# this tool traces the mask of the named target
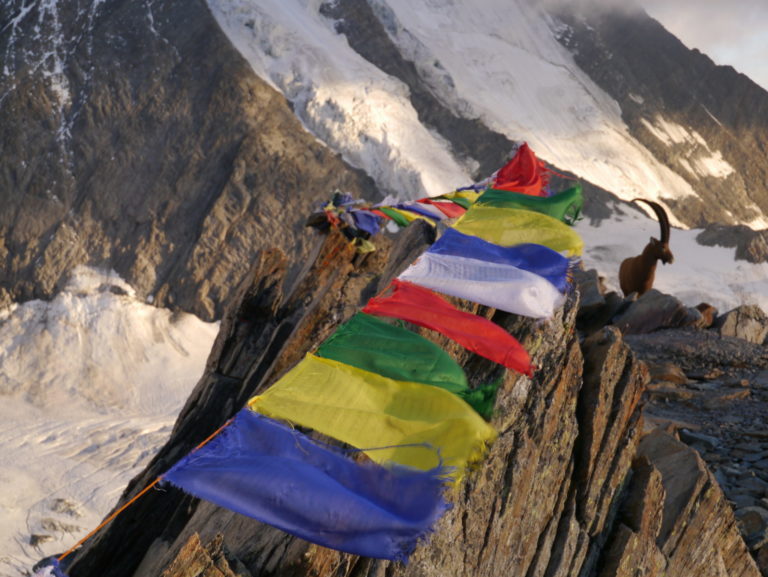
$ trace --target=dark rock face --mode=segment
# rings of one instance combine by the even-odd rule
[[[571,50],[578,65],[602,88],[618,102],[632,134],[661,161],[689,182],[702,199],[668,200],[676,216],[688,225],[701,226],[714,222],[732,224],[738,219],[746,222],[768,211],[768,93],[746,77],[727,66],[717,66],[706,56],[695,50],[690,50],[644,12],[590,10],[588,17],[571,7],[582,3],[564,3],[555,15],[565,25],[559,33],[560,42]],[[719,152],[734,171],[721,178],[706,174],[699,163]],[[659,118],[683,127],[691,137],[659,138],[664,129]]]
[[[756,263],[768,261],[768,231],[755,231],[743,225],[733,226],[710,224],[696,237],[698,243],[707,246],[721,246],[731,248],[736,248],[736,259]]]
[[[634,575],[637,567],[650,575],[674,566],[706,575],[718,575],[709,564],[714,550],[732,574],[757,576],[757,570],[735,526],[734,517],[692,450],[677,442],[674,449],[697,466],[685,471],[685,483],[697,490],[672,492],[669,487],[680,482],[680,470],[669,466],[667,449],[644,450],[645,460],[637,460],[642,429],[641,400],[648,377],[647,368],[632,353],[615,327],[604,328],[580,343],[574,330],[577,300],[574,296],[550,322],[543,324],[456,299],[457,306],[492,319],[520,339],[540,368],[532,379],[504,370],[430,331],[418,331],[440,345],[464,367],[473,386],[503,376],[493,424],[500,433],[486,460],[450,496],[454,506],[440,521],[429,541],[418,548],[406,565],[357,557],[314,546],[250,519],[191,498],[171,488],[146,494],[80,550],[69,572],[74,577],[97,574],[107,576],[152,575],[329,575],[358,576],[518,575],[541,576]],[[288,261],[277,252],[264,252],[239,292],[240,303],[227,314],[205,374],[179,418],[169,443],[127,490],[124,500],[135,494],[234,414],[250,396],[263,390],[382,288],[433,241],[432,229],[416,221],[390,247],[384,238],[377,253],[361,258],[335,232],[317,246],[303,274],[293,283],[283,283]],[[718,515],[717,531],[706,529],[709,515]]]
[[[302,254],[308,249],[295,234],[314,199],[339,187],[368,197],[375,193],[370,180],[348,168],[335,154],[320,145],[299,124],[284,99],[255,76],[218,27],[203,0],[140,3],[124,0],[106,2],[69,0],[32,5],[14,0],[0,6],[0,137],[0,277],[0,301],[50,296],[60,281],[78,263],[112,268],[157,304],[181,307],[208,320],[221,315],[224,304],[248,271],[256,251],[267,244]]]

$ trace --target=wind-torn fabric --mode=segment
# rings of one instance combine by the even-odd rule
[[[475,206],[486,206],[498,208],[525,209],[545,214],[572,226],[579,218],[584,203],[581,184],[578,183],[572,187],[551,196],[534,196],[505,190],[491,189],[486,190],[476,201]]]
[[[568,258],[549,248],[538,244],[522,244],[509,247],[505,247],[488,242],[475,236],[463,234],[453,228],[447,228],[427,252],[436,254],[467,257],[488,262],[513,266],[530,272],[545,278],[560,290],[564,292],[569,286],[569,272],[571,264]]]
[[[56,557],[48,557],[36,563],[32,569],[33,572],[31,577],[68,577],[60,563]]]
[[[311,440],[301,433],[244,408],[223,431],[206,445],[186,456],[163,476],[164,480],[192,495],[258,520],[319,545],[362,556],[404,561],[420,540],[429,534],[434,524],[448,507],[443,496],[446,481],[440,469],[423,472],[395,466],[385,468],[374,463],[357,463],[337,449]]]
[[[522,143],[518,149],[516,155],[504,166],[497,172],[494,184],[494,188],[531,195],[540,196],[545,196],[544,188],[547,183],[549,174],[543,163],[537,159],[534,153],[526,143]]]
[[[421,219],[431,224],[435,223],[429,218],[423,215],[389,206],[379,206],[375,207],[392,219],[399,227],[406,227],[413,221],[417,219]]]
[[[425,252],[397,278],[429,289],[512,313],[534,318],[550,318],[566,298],[557,288],[545,278],[519,268],[504,264],[492,263],[471,258]]]
[[[435,199],[447,199],[466,208],[468,208],[473,205],[477,198],[480,196],[481,192],[472,190],[459,190],[441,195]]]
[[[477,354],[513,370],[531,375],[533,370],[529,355],[516,339],[501,327],[482,317],[457,309],[443,298],[431,291],[408,282],[394,279],[390,285],[391,295],[371,298],[362,312],[374,315],[397,318],[439,332]]]
[[[438,209],[448,218],[457,218],[463,215],[467,210],[464,206],[455,203],[449,200],[443,200],[424,198],[426,199],[421,199],[417,202],[424,204],[428,204]]]
[[[389,207],[382,206],[378,206],[371,210],[375,213],[381,213],[401,227],[407,227],[410,221],[397,211]]]
[[[433,342],[401,326],[394,325],[364,313],[358,313],[336,330],[316,351],[318,356],[335,360],[395,380],[415,382],[440,387],[461,397],[486,419],[490,417],[499,383],[486,385],[471,390],[464,371],[446,352]]]
[[[411,202],[399,203],[393,207],[395,208],[415,213],[422,216],[429,218],[435,221],[440,221],[446,219],[445,214],[430,204],[426,204],[416,201],[409,201]]]
[[[457,396],[443,389],[418,383],[397,381],[342,363],[308,354],[305,358],[262,394],[248,401],[251,409],[267,416],[309,428],[362,450],[373,460],[380,463],[391,462],[427,471],[442,465],[451,468],[451,477],[461,478],[467,466],[478,461],[484,456],[487,445],[497,434],[471,407]]]
[[[367,210],[353,210],[351,213],[356,227],[372,236],[378,234],[381,224],[381,217]]]
[[[581,255],[584,245],[583,240],[573,229],[564,223],[547,215],[527,210],[493,207],[478,205],[471,208],[453,227],[460,232],[476,236],[489,242],[503,246],[511,246],[530,243],[546,246],[558,252],[563,252],[570,256]]]

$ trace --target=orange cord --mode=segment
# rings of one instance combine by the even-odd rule
[[[59,562],[60,562],[89,539],[102,528],[110,522],[121,513],[129,506],[156,485],[163,477],[159,477],[124,505],[106,519],[103,522],[66,552],[57,558]]]
[[[151,483],[106,519],[94,529],[79,541],[71,548],[56,559],[60,562],[73,552],[105,526],[113,520],[126,509],[145,494],[162,480],[164,476],[159,476]],[[198,450],[204,446],[209,442],[231,423],[233,419],[229,419],[225,424],[220,427],[190,452],[190,454]]]

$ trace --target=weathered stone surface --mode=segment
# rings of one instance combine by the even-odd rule
[[[646,458],[640,458],[633,465],[633,475],[624,504],[621,509],[617,521],[618,525],[608,544],[603,565],[598,575],[608,577],[656,576],[665,574],[667,560],[658,547],[656,542],[661,528],[665,493],[660,473]]]
[[[667,559],[666,575],[699,575],[703,576],[738,575],[757,575],[758,571],[737,528],[734,516],[718,485],[697,453],[662,431],[656,431],[644,437],[640,444],[639,455],[644,456],[659,471],[665,492],[662,523],[657,540],[659,548]]]
[[[573,275],[574,281],[579,291],[580,296],[579,315],[587,314],[591,314],[594,309],[602,307],[605,303],[605,288],[601,278],[598,274],[597,270],[593,269],[585,270],[581,268],[575,268]]]
[[[651,381],[663,381],[678,384],[687,384],[689,380],[687,376],[679,366],[670,362],[664,362],[660,363],[656,362],[646,362],[647,365]]]
[[[205,547],[201,543],[198,535],[194,534],[187,542],[171,565],[162,573],[161,577],[181,576],[190,577],[248,577],[252,575],[236,560],[227,558],[227,554],[223,547],[223,538],[219,535]],[[236,570],[231,569],[234,563]]]
[[[740,338],[752,343],[763,344],[768,336],[768,317],[762,309],[756,305],[744,305],[725,313],[718,319],[715,326],[719,331],[722,336],[730,336]]]
[[[652,289],[641,296],[624,311],[615,317],[612,322],[625,334],[636,334],[649,333],[662,328],[676,328],[694,325],[700,319],[691,317],[690,311],[684,306],[680,300],[671,295],[667,295],[655,289]]]
[[[768,526],[768,510],[762,507],[756,506],[748,506],[740,508],[735,511],[735,515],[742,528],[743,533],[749,535],[765,531]]]
[[[694,398],[695,392],[688,389],[677,384],[669,382],[659,382],[648,385],[648,395],[650,399],[664,401],[687,401]]]
[[[768,258],[768,232],[754,230],[744,225],[730,226],[726,225],[709,223],[696,238],[697,242],[706,246],[720,246],[732,248],[736,248],[736,259],[756,263],[766,262]]]

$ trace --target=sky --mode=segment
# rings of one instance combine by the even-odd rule
[[[637,0],[651,17],[657,20],[690,48],[696,48],[710,57],[716,64],[732,66],[768,90],[768,0]]]

